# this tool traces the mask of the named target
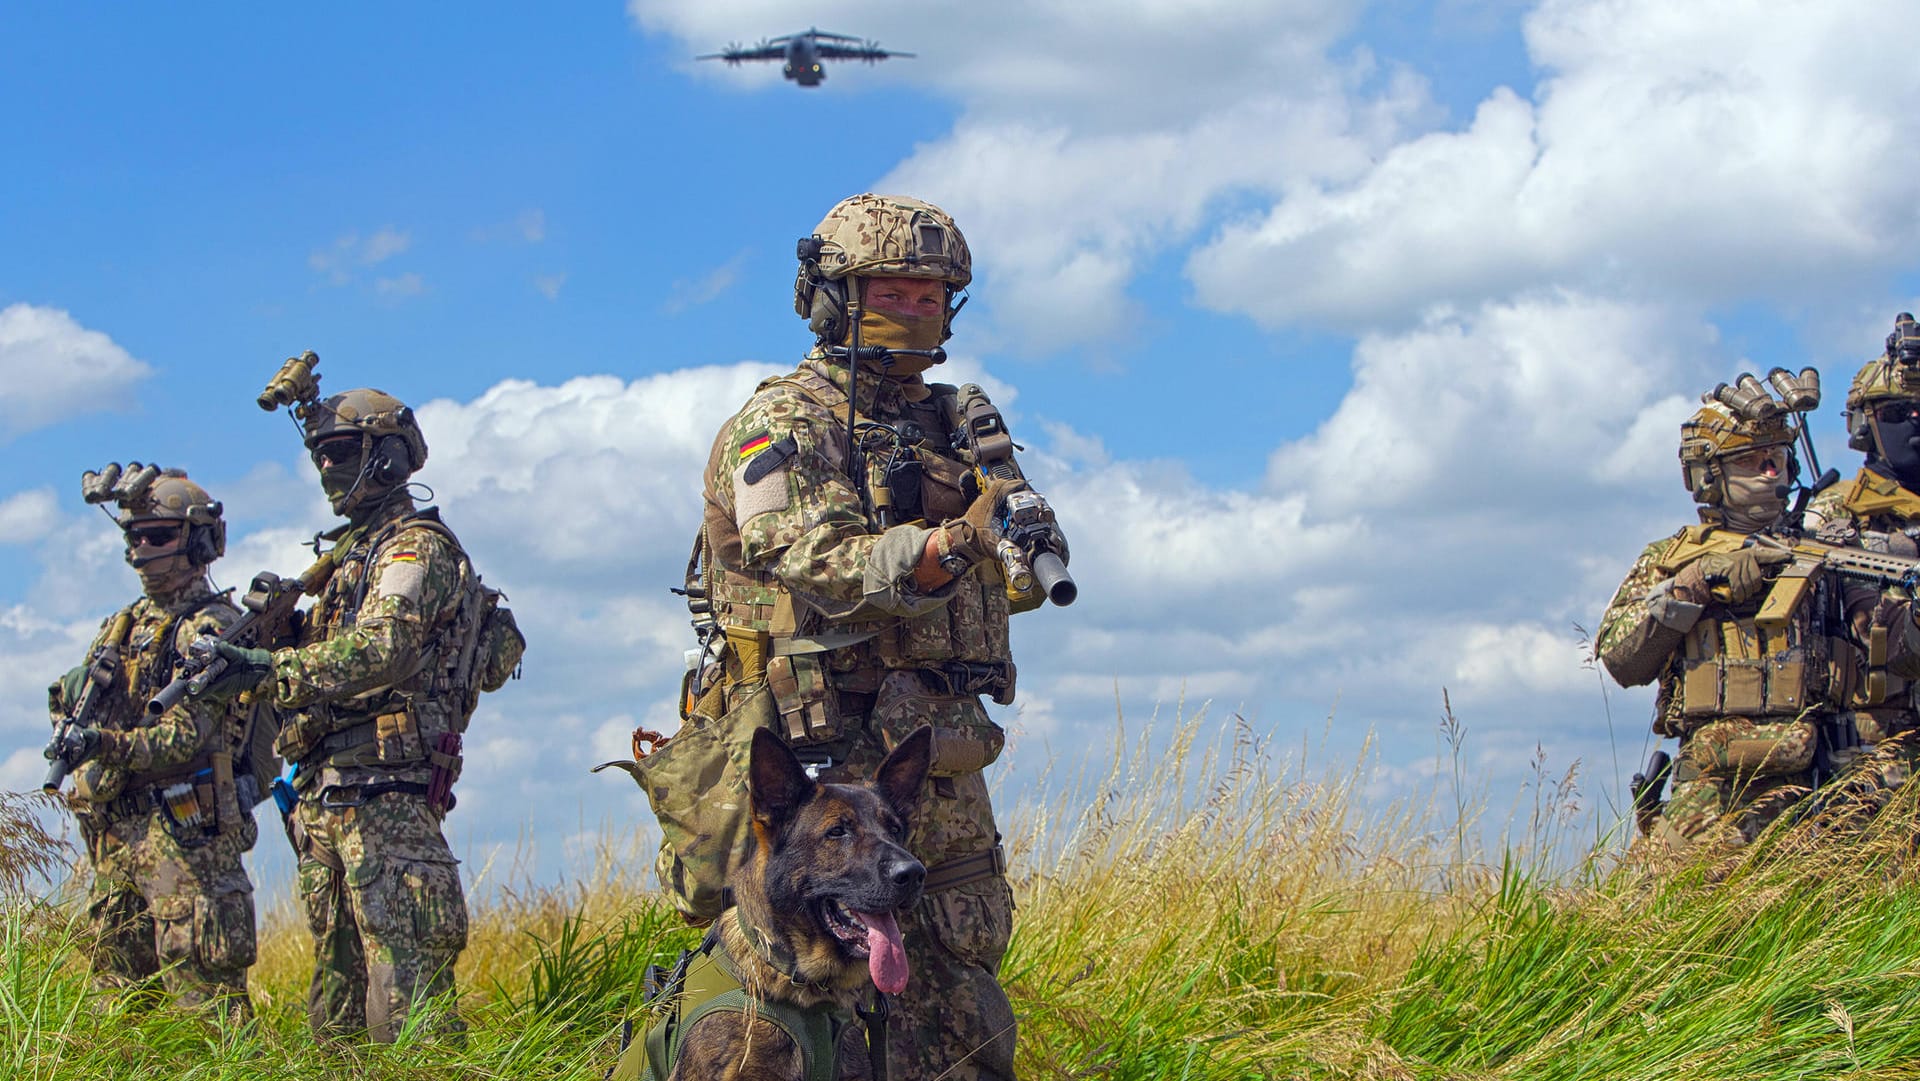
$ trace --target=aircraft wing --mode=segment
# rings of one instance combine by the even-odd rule
[[[763,61],[784,60],[786,53],[785,38],[764,41],[752,47],[731,45],[721,52],[696,56],[696,60],[722,60],[729,64],[735,64],[745,61]]]
[[[815,30],[809,30],[805,36],[809,36],[818,40],[829,40],[847,42],[860,42],[864,40],[858,37]]]
[[[821,59],[842,60],[860,60],[871,62],[887,59],[891,57],[913,58],[915,53],[900,51],[890,51],[880,48],[875,44],[870,42],[853,47],[822,43],[816,47],[816,53]]]

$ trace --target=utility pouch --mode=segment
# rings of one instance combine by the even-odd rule
[[[285,762],[296,763],[308,758],[328,733],[332,722],[330,710],[319,704],[292,715],[281,728],[274,741],[274,750]]]
[[[771,690],[763,684],[744,688],[736,706],[716,721],[695,715],[669,738],[647,733],[645,741],[636,741],[637,760],[602,763],[593,772],[616,766],[626,771],[646,794],[661,829],[663,846],[657,866],[661,883],[680,912],[691,920],[706,921],[717,917],[727,905],[726,879],[730,870],[744,862],[752,844],[747,782],[752,734],[758,728],[780,731],[781,719]]]
[[[193,777],[158,789],[155,793],[155,802],[160,810],[163,827],[182,847],[193,848],[206,844],[209,832],[214,826],[212,771],[204,771]]]
[[[834,689],[824,661],[824,654],[812,653],[770,657],[766,666],[767,684],[776,703],[781,722],[780,731],[790,743],[799,744],[822,742],[837,738],[843,728]]]
[[[374,760],[386,764],[402,764],[418,762],[427,757],[427,752],[414,714],[410,707],[404,705],[399,709],[380,714],[374,718],[375,732]]]
[[[1684,758],[1694,764],[1703,775],[1716,778],[1747,779],[1800,773],[1812,767],[1818,747],[1818,728],[1813,722],[1805,720],[1769,722],[1757,722],[1744,718],[1732,717],[1704,725],[1693,733],[1683,748]]]
[[[452,808],[455,802],[451,789],[460,774],[463,765],[462,750],[462,734],[455,732],[443,732],[436,741],[435,747],[429,754],[431,769],[426,796],[428,804],[435,814],[443,816]]]
[[[212,778],[213,808],[218,831],[225,834],[237,829],[240,823],[240,813],[239,798],[233,768],[232,756],[226,752],[215,752],[210,755]]]

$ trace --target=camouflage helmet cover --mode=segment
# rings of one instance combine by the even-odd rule
[[[142,487],[130,498],[119,502],[120,510],[115,522],[124,530],[143,522],[168,521],[184,523],[189,533],[189,556],[198,556],[196,562],[210,562],[224,554],[226,542],[226,524],[222,516],[223,506],[180,469],[164,470],[157,479]],[[204,536],[206,540],[196,547],[191,543],[196,535]]]
[[[951,217],[937,206],[911,197],[865,193],[844,199],[829,211],[812,233],[822,242],[815,257],[822,276],[833,281],[851,275],[937,278],[962,289],[971,281],[971,260],[966,241]]]
[[[846,280],[853,277],[908,277],[936,279],[948,283],[949,297],[971,282],[971,256],[966,240],[951,217],[937,206],[911,197],[865,193],[847,198],[834,206],[808,236],[800,241],[800,262],[795,285],[795,310],[823,338],[837,339],[843,330]],[[948,332],[954,307],[948,306]]]
[[[302,422],[306,446],[310,449],[326,438],[347,432],[362,434],[363,453],[371,452],[375,443],[383,437],[396,436],[404,441],[410,457],[410,471],[417,471],[427,461],[427,444],[411,409],[397,398],[373,388],[357,388],[331,396],[308,411]]]
[[[1891,400],[1920,399],[1920,367],[1913,362],[1920,353],[1920,329],[1910,314],[1902,313],[1895,321],[1894,332],[1888,336],[1884,353],[1867,363],[1854,375],[1845,400],[1845,415],[1850,448],[1870,452],[1875,450],[1869,419],[1872,403]]]
[[[1685,483],[1697,502],[1716,502],[1720,497],[1717,471],[1711,467],[1715,459],[1760,447],[1794,444],[1797,434],[1789,411],[1777,407],[1758,418],[1737,416],[1728,406],[1719,401],[1707,401],[1682,425],[1679,453]]]

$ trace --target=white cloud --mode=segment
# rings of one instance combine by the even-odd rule
[[[377,266],[409,250],[412,243],[410,232],[388,225],[363,238],[358,231],[351,231],[337,238],[329,246],[311,251],[307,260],[309,268],[324,278],[329,285],[342,286],[354,281],[354,268]],[[388,282],[412,278],[417,280],[418,275],[408,274],[380,281],[379,286],[384,294]]]
[[[557,300],[562,288],[567,280],[567,274],[562,273],[543,275],[535,275],[533,279],[534,290],[549,300]]]
[[[376,281],[376,291],[383,296],[396,299],[406,298],[420,295],[425,289],[424,281],[420,273],[408,272],[392,278],[382,278]]]
[[[0,310],[0,441],[80,415],[102,410],[121,410],[133,405],[133,391],[153,370],[104,333],[84,327],[64,310],[15,302]]]
[[[1363,178],[1315,183],[1289,192],[1267,212],[1229,226],[1189,264],[1202,301],[1277,326],[1305,321],[1358,327],[1438,302],[1473,303],[1542,281],[1703,304],[1760,296],[1791,303],[1848,296],[1877,274],[1910,265],[1920,221],[1911,209],[1920,190],[1920,148],[1902,134],[1920,102],[1920,73],[1885,44],[1884,6],[1860,1],[1759,10],[1739,0],[1675,6],[1651,0],[1546,0],[1524,21],[1530,56],[1545,73],[1533,102],[1502,88],[1486,100],[1465,130],[1427,134],[1392,148]]]
[[[850,79],[927,83],[961,102],[966,112],[952,134],[928,143],[875,184],[875,191],[904,191],[932,200],[955,215],[976,254],[982,304],[995,323],[994,345],[1031,352],[1091,339],[1119,340],[1152,314],[1131,303],[1127,287],[1148,258],[1191,237],[1223,203],[1251,192],[1270,195],[1313,181],[1351,181],[1408,128],[1436,115],[1420,80],[1403,71],[1382,71],[1364,51],[1334,55],[1353,18],[1351,6],[1327,0],[1130,3],[1123,10],[1054,0],[1033,5],[949,7],[933,15],[838,2],[809,12],[825,28],[835,19],[908,49],[915,34],[933,41],[918,59],[848,75]],[[629,13],[642,28],[676,34],[698,52],[785,22],[779,6],[755,2],[697,4],[689,0],[630,0]],[[715,67],[712,77],[765,85],[764,73]]]
[[[398,230],[391,226],[384,226],[370,236],[361,247],[358,257],[361,263],[368,266],[377,265],[408,250],[411,245],[410,233]]]
[[[49,488],[40,488],[18,493],[0,501],[0,544],[22,545],[35,543],[44,539],[60,521],[60,515],[53,491]]]
[[[731,288],[738,280],[750,253],[743,250],[724,263],[696,279],[676,279],[672,284],[668,298],[663,302],[662,309],[671,314],[677,314],[690,308],[700,306],[715,300]]]

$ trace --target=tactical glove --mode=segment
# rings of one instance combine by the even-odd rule
[[[210,652],[225,663],[223,670],[202,692],[202,696],[218,700],[229,698],[257,686],[272,670],[272,652],[268,649],[243,647],[208,636],[197,640],[191,648],[196,653]]]
[[[67,763],[69,768],[76,767],[97,754],[101,741],[101,732],[97,727],[86,726],[73,728],[66,733],[65,738],[49,744],[45,751],[45,756],[49,761],[58,759]]]
[[[1792,553],[1783,549],[1756,546],[1743,548],[1729,554],[1710,553],[1690,563],[1674,577],[1673,594],[1686,602],[1703,605],[1711,601],[1737,604],[1753,596],[1766,582],[1769,570],[1791,561]]]

